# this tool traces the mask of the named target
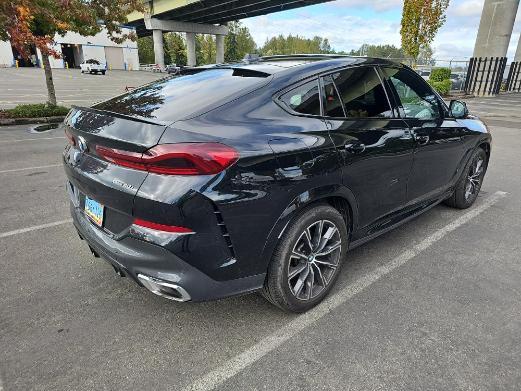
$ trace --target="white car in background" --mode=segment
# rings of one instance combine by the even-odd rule
[[[84,61],[84,62],[80,64],[81,73],[101,73],[105,76],[106,70],[105,64],[100,63],[98,60],[93,59],[89,59]]]
[[[431,71],[429,70],[422,70],[418,71],[419,75],[425,80],[428,81],[430,77]]]

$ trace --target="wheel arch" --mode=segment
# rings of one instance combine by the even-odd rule
[[[324,203],[329,204],[340,212],[346,223],[349,239],[358,226],[358,208],[356,200],[352,192],[347,187],[340,185],[331,185],[308,190],[294,197],[281,214],[273,226],[267,238],[262,251],[263,255],[262,259],[266,259],[266,267],[267,267],[277,244],[289,224],[303,209],[308,207],[313,204]]]
[[[484,150],[487,156],[487,163],[490,159],[491,147],[490,142],[486,141],[482,141],[478,146],[478,148],[480,148]]]

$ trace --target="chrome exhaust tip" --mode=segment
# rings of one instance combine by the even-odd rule
[[[161,280],[141,274],[138,274],[137,276],[140,282],[151,292],[159,296],[163,297],[167,299],[176,301],[181,302],[189,301],[191,298],[187,291],[183,288],[177,285]]]

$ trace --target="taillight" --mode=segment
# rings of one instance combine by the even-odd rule
[[[193,233],[193,231],[187,228],[179,226],[174,226],[161,224],[148,221],[136,218],[133,222],[134,225],[147,228],[158,231],[161,231],[173,233]]]
[[[130,227],[129,232],[131,236],[138,238],[142,240],[157,244],[161,246],[165,246],[172,241],[195,233],[195,232],[188,228],[177,226],[166,225],[152,222],[136,218]]]
[[[76,144],[76,140],[73,134],[67,129],[65,129],[65,136],[66,136],[68,140],[70,145],[75,146]]]
[[[119,165],[145,171],[159,174],[174,175],[203,175],[219,173],[237,161],[239,156],[237,151],[233,147],[218,143],[180,143],[176,144],[168,144],[158,145],[142,153],[130,152],[97,145],[96,150],[99,155],[107,160]]]

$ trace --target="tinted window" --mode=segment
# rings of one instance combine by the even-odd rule
[[[320,115],[320,102],[318,85],[318,81],[316,79],[306,83],[286,93],[281,96],[281,100],[290,108],[294,111],[303,114]]]
[[[385,91],[375,70],[371,67],[359,67],[345,70],[332,75],[333,80],[341,97],[344,108],[345,116],[349,118],[384,117],[392,117],[392,113]]]
[[[403,113],[406,118],[431,119],[439,118],[440,115],[438,99],[429,86],[421,79],[416,76],[413,72],[406,69],[390,68],[384,68],[384,73],[393,85],[403,108]]]
[[[247,76],[244,72],[228,68],[206,70],[194,74],[164,79],[154,83],[135,89],[128,93],[98,104],[94,108],[166,122],[171,122],[185,117],[198,111],[209,109],[218,105],[227,103],[231,99],[245,94],[256,88],[262,87],[267,81],[266,74],[250,72]]]
[[[91,64],[93,64],[100,65],[100,64],[97,60],[91,59],[89,60],[87,60],[86,63]]]

